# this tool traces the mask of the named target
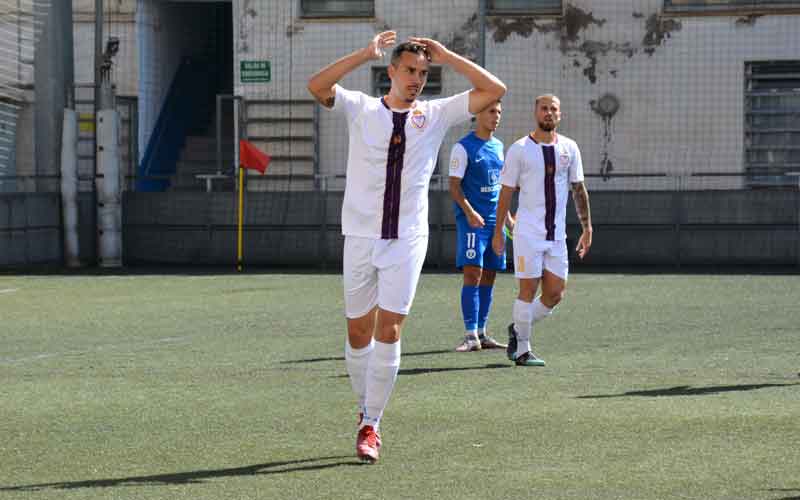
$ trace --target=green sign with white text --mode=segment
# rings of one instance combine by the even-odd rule
[[[270,61],[243,61],[240,62],[240,79],[241,83],[259,83],[270,82],[271,78],[271,68]]]

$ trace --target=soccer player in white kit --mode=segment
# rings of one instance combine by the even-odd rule
[[[505,237],[502,230],[514,191],[519,188],[519,203],[513,235],[515,274],[519,282],[519,293],[512,310],[513,323],[509,327],[508,357],[519,366],[544,366],[546,362],[536,356],[531,347],[533,324],[553,313],[553,309],[563,298],[568,272],[568,256],[565,226],[567,197],[570,190],[582,228],[576,251],[581,260],[587,254],[592,242],[592,228],[588,195],[585,186],[580,152],[575,141],[555,132],[561,118],[561,106],[559,98],[549,94],[535,98],[535,117],[537,126],[533,132],[515,142],[508,150],[500,179],[502,186],[497,209],[497,219],[492,244],[494,252],[501,255],[505,248]],[[535,298],[540,283],[542,293]]]
[[[399,368],[401,326],[411,307],[427,249],[428,235],[428,189],[440,147],[448,128],[462,122],[504,96],[506,86],[486,70],[449,50],[437,41],[425,38],[412,38],[394,49],[388,71],[391,82],[390,93],[379,98],[342,88],[337,82],[364,63],[382,58],[384,49],[395,46],[396,32],[388,31],[376,35],[365,48],[356,51],[323,68],[309,80],[308,89],[320,103],[344,116],[348,124],[349,137],[346,183],[342,212],[344,297],[348,336],[345,346],[346,367],[359,405],[360,420],[356,443],[356,456],[371,463],[378,459],[381,439],[378,433],[381,417],[390,397]],[[417,100],[426,82],[431,62],[448,65],[469,80],[474,89],[447,98],[425,101]]]

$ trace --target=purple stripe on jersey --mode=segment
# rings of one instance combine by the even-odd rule
[[[398,239],[398,234],[401,186],[401,176],[406,142],[405,129],[405,124],[408,112],[402,113],[392,112],[393,130],[390,138],[387,159],[385,189],[384,194],[381,239]],[[385,107],[387,104],[382,100]]]
[[[545,218],[546,240],[550,241],[554,241],[555,231],[556,192],[555,185],[555,175],[556,167],[555,150],[554,146],[542,145],[542,149],[545,169],[544,183],[545,205]]]

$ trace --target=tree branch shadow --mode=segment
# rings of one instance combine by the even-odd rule
[[[342,356],[333,356],[331,357],[322,357],[292,360],[281,361],[280,364],[288,364],[311,363],[330,361],[343,361],[346,359]],[[422,356],[444,354],[454,352],[451,350],[431,350],[433,351],[412,352],[402,353],[402,357],[407,357]]]
[[[241,476],[280,474],[295,472],[307,472],[345,466],[360,466],[364,464],[350,456],[330,456],[323,457],[274,462],[230,468],[172,473],[143,476],[138,476],[102,479],[58,482],[10,486],[0,486],[0,492],[29,492],[49,489],[60,490],[68,490],[86,488],[100,488],[145,486],[200,484],[212,479]]]
[[[696,387],[685,385],[659,389],[635,391],[630,391],[618,394],[608,394],[576,396],[575,399],[597,399],[627,397],[663,397],[686,396],[699,396],[717,394],[731,392],[736,392],[756,390],[767,388],[791,386],[800,385],[800,383],[766,383],[764,384],[745,384],[718,386]]]
[[[774,499],[775,500],[800,500],[800,488],[771,488],[765,491],[771,492],[790,493],[795,492],[799,495],[786,496]]]

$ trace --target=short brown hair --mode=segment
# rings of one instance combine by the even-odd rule
[[[423,55],[428,62],[430,62],[431,58],[424,46],[413,42],[405,42],[396,46],[392,53],[391,61],[392,65],[396,65],[397,62],[402,55],[403,52],[409,52]]]

